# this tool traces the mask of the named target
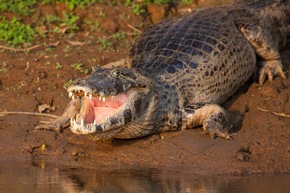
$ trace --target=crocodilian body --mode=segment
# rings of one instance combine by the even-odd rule
[[[280,58],[279,50],[285,48],[289,39],[289,27],[290,4],[288,0],[280,1],[256,1],[252,3],[202,9],[175,19],[164,21],[146,30],[131,48],[130,55],[128,61],[130,68],[123,68],[119,67],[104,69],[96,67],[90,76],[75,80],[67,90],[72,100],[62,116],[49,124],[38,126],[37,129],[53,129],[60,130],[69,125],[72,131],[78,134],[90,134],[97,139],[118,138],[135,138],[165,131],[184,129],[202,125],[204,131],[212,137],[218,136],[228,139],[228,117],[226,111],[219,105],[227,99],[251,77],[256,68],[256,55],[259,55],[261,67],[259,81],[262,85],[266,78],[271,81],[275,75],[285,78]]]

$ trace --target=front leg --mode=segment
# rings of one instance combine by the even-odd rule
[[[73,118],[80,112],[81,100],[79,99],[74,99],[68,104],[64,112],[60,117],[53,121],[45,124],[39,125],[34,128],[37,130],[43,130],[41,129],[48,130],[53,130],[59,132],[70,125],[70,121],[72,117]]]
[[[185,109],[183,117],[183,128],[193,128],[193,127],[202,125],[204,130],[204,133],[209,135],[212,139],[219,137],[226,139],[230,139],[231,138],[227,131],[228,129],[228,115],[227,113],[221,106],[213,104],[209,104],[197,109]],[[223,130],[227,130],[224,133]]]

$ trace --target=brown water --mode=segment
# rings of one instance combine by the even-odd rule
[[[48,192],[67,192],[72,193],[77,192],[128,193],[153,193],[157,192],[176,193],[226,193],[230,192],[237,193],[290,193],[290,175],[276,176],[250,176],[246,177],[224,176],[199,176],[194,174],[194,171],[189,168],[185,169],[168,169],[164,170],[160,169],[122,169],[110,170],[86,169],[66,168],[58,166],[47,166],[44,164],[40,166],[27,166],[25,167],[20,165],[16,166],[0,165],[0,193],[37,192],[45,193]]]

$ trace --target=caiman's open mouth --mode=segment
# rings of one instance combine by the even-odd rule
[[[128,110],[127,102],[139,97],[136,97],[136,91],[130,90],[127,92],[118,94],[114,96],[101,96],[96,94],[92,94],[86,87],[81,87],[77,86],[77,87],[68,89],[69,95],[73,100],[77,99],[81,99],[82,103],[80,113],[75,116],[71,118],[71,129],[74,133],[81,134],[86,134],[93,133],[97,131],[103,131],[110,130],[111,126],[115,126],[115,127],[124,122],[124,119],[121,118],[127,115],[124,115],[124,111]]]
[[[82,110],[81,108],[80,114],[77,115],[76,119],[81,120],[81,124],[95,124],[93,125],[99,124],[103,122],[110,117],[114,115],[119,108],[126,102],[127,98],[128,98],[126,94],[122,94],[115,96],[106,97],[96,96],[91,94],[87,95],[86,92],[83,97],[82,106]],[[76,97],[75,93],[72,93],[73,97]],[[77,121],[73,119],[72,118],[72,122],[73,122]],[[79,94],[81,93],[76,93]]]
[[[142,73],[135,69],[123,68],[96,68],[89,77],[85,78],[76,79],[67,89],[70,98],[76,101],[72,102],[74,107],[73,112],[69,113],[71,117],[71,122],[70,127],[71,131],[77,134],[94,134],[94,136],[106,135],[112,137],[122,133],[122,131],[134,122],[136,122],[142,114],[147,108],[149,102],[144,103],[144,98],[150,98],[151,88],[152,87],[151,80],[143,75],[143,73],[147,75],[147,71],[142,70]]]

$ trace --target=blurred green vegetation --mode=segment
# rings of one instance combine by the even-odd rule
[[[15,18],[9,21],[7,19],[3,18],[2,17],[0,24],[0,41],[5,41],[9,44],[15,46],[22,43],[28,43],[32,42],[35,38],[36,37],[36,33],[34,29],[30,26],[26,24],[23,24],[19,19]]]
[[[0,0],[0,41],[15,47],[18,46],[23,46],[31,44],[35,39],[45,37],[47,33],[59,33],[64,27],[67,34],[79,30],[79,25],[77,25],[79,18],[73,11],[78,7],[83,9],[94,4],[105,4],[110,6],[121,5],[132,7],[132,12],[137,15],[143,14],[146,12],[145,7],[148,4],[172,4],[174,0],[144,0],[140,1],[134,0]],[[59,3],[66,4],[68,12],[64,12],[63,17],[52,15],[45,15],[45,18],[38,21],[38,18],[33,18],[34,14],[39,7],[43,5],[53,5]],[[96,31],[100,25],[98,21],[91,21],[84,19],[81,25],[84,26],[88,26],[91,31]],[[104,39],[100,39],[99,42],[105,49],[111,46],[109,41],[105,41]],[[182,0],[178,3],[185,5],[191,4],[193,0]],[[122,34],[115,34],[114,38],[124,38]],[[29,18],[30,16],[33,22],[28,22],[25,19]],[[8,18],[7,13],[13,13],[9,16]],[[43,26],[47,26],[44,31]]]

